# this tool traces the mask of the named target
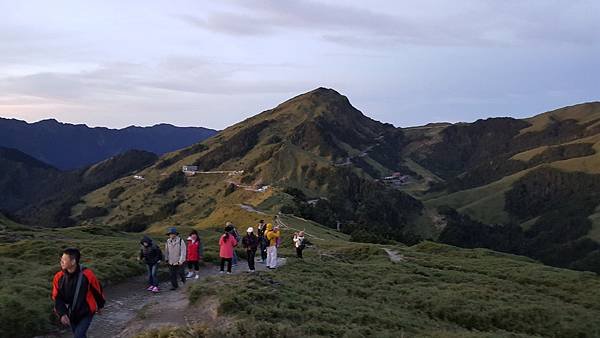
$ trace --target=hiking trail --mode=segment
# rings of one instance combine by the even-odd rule
[[[228,278],[228,274],[219,274],[219,268],[214,265],[208,264],[200,268],[199,279],[188,279],[184,285],[179,281],[179,289],[170,292],[171,283],[167,280],[160,283],[160,293],[154,294],[146,290],[148,276],[144,275],[130,278],[122,282],[105,288],[106,304],[99,314],[95,315],[88,333],[88,338],[98,338],[117,337],[121,338],[132,337],[139,334],[143,331],[169,326],[187,326],[191,324],[209,322],[215,320],[218,301],[201,308],[190,306],[187,291],[190,285],[203,282],[209,276],[219,275],[223,278]],[[41,336],[37,338],[62,338],[73,337],[69,329],[60,332]],[[247,265],[245,260],[240,260],[237,266],[233,267],[232,274],[247,273]],[[264,264],[257,262],[256,269],[258,273],[267,270]],[[279,257],[278,266],[286,264],[286,258]]]
[[[406,257],[393,250],[387,248],[383,248],[383,250],[387,253],[389,257],[392,262],[397,263],[406,261]]]
[[[324,241],[324,239],[322,238],[320,238],[303,230],[299,229],[289,226],[284,222],[281,219],[281,217],[276,217],[275,222],[280,228],[286,228],[294,230],[299,232],[300,231],[304,231],[304,234],[309,237],[311,237],[318,240]]]

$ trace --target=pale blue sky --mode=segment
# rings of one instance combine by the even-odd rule
[[[600,100],[600,1],[507,0],[423,1],[103,1],[0,1],[0,116],[35,121],[46,118],[95,126],[123,127],[130,125],[150,125],[163,122],[186,126],[204,126],[220,129],[275,105],[293,96],[321,86],[334,88],[348,97],[354,106],[373,118],[399,126],[410,126],[441,121],[469,121],[492,116],[528,116],[551,109],[582,102]]]

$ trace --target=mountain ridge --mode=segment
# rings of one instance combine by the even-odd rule
[[[21,120],[0,118],[0,146],[17,149],[41,161],[63,170],[70,170],[84,167],[131,149],[143,150],[161,154],[178,149],[205,139],[215,134],[215,130],[198,127],[178,127],[168,124],[159,124],[149,127],[130,126],[122,129],[114,129],[103,127],[89,127],[84,124],[73,124],[60,122],[54,119],[46,119],[31,124]]]
[[[592,102],[566,107],[524,119],[501,117],[478,120],[472,123],[436,123],[420,127],[400,128],[371,119],[352,106],[348,98],[331,89],[319,88],[292,98],[236,124],[201,142],[166,154],[153,164],[136,172],[141,179],[124,176],[86,194],[70,211],[70,220],[98,226],[102,225],[129,231],[154,231],[167,225],[185,224],[204,229],[229,220],[241,224],[253,224],[257,215],[239,206],[247,205],[271,212],[290,213],[344,231],[355,241],[383,242],[394,240],[410,244],[425,240],[434,240],[467,247],[483,246],[512,253],[528,255],[549,264],[570,268],[600,270],[600,266],[590,263],[600,252],[600,224],[593,200],[596,194],[587,188],[585,182],[596,182],[600,168],[600,102]],[[564,228],[552,220],[553,210],[538,207],[533,214],[522,214],[514,207],[526,202],[533,205],[544,199],[563,202],[555,205],[563,223],[578,225]],[[187,175],[182,172],[183,166],[197,166],[199,173]],[[580,189],[580,194],[572,194],[568,185],[556,184],[565,180]],[[547,192],[537,188],[549,184],[558,188]],[[567,253],[561,261],[552,253],[562,251]]]

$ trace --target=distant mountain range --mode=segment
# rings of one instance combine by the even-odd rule
[[[19,150],[39,160],[62,170],[70,170],[84,167],[132,149],[148,151],[159,155],[182,148],[201,141],[217,133],[215,130],[199,127],[178,127],[167,124],[160,124],[150,127],[139,127],[133,126],[122,129],[112,129],[100,127],[91,128],[85,125],[62,123],[52,119],[31,123],[19,120],[0,118],[0,146]]]

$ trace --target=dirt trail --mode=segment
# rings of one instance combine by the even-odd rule
[[[308,237],[314,238],[314,239],[323,241],[325,240],[307,232],[304,230],[295,228],[288,225],[284,222],[281,219],[281,217],[277,217],[275,220],[276,225],[277,225],[281,228],[287,228],[296,231],[304,231],[304,234]],[[291,216],[294,217],[296,216]]]
[[[207,276],[219,275],[227,279],[227,274],[219,274],[218,268],[211,264],[201,268],[199,279],[188,279],[185,285],[181,285],[177,291],[170,291],[170,282],[166,281],[160,284],[161,293],[154,294],[145,290],[147,276],[135,277],[105,289],[107,304],[100,314],[96,315],[88,332],[88,338],[127,337],[132,337],[146,330],[168,326],[185,326],[189,324],[214,320],[218,303],[210,305],[210,302],[201,308],[190,308],[188,297],[186,292],[190,285],[204,282]],[[232,274],[247,273],[247,263],[242,259],[232,270]],[[52,335],[40,336],[40,338],[62,338],[73,337],[69,330]],[[257,262],[256,271],[266,271],[265,265]],[[278,258],[278,265],[285,265],[286,258]]]
[[[402,262],[406,261],[406,258],[402,255],[398,253],[397,252],[387,248],[382,249],[387,253],[391,261],[395,263]]]
[[[275,225],[279,226],[281,228],[285,228],[290,229],[296,231],[304,231],[304,232],[307,237],[311,237],[318,240],[325,240],[322,238],[320,238],[301,229],[298,229],[290,226],[281,220],[281,217],[278,217],[282,214],[280,213],[276,216],[275,221]],[[261,211],[254,208],[253,206],[244,204],[239,204],[240,207],[244,210],[251,212],[257,213],[263,215],[267,215],[267,214]],[[295,216],[291,216],[291,217],[298,218],[304,221],[307,221],[303,219]]]
[[[267,214],[261,211],[255,209],[253,206],[245,204],[239,204],[241,208],[249,212],[257,213],[263,215],[267,215]]]

